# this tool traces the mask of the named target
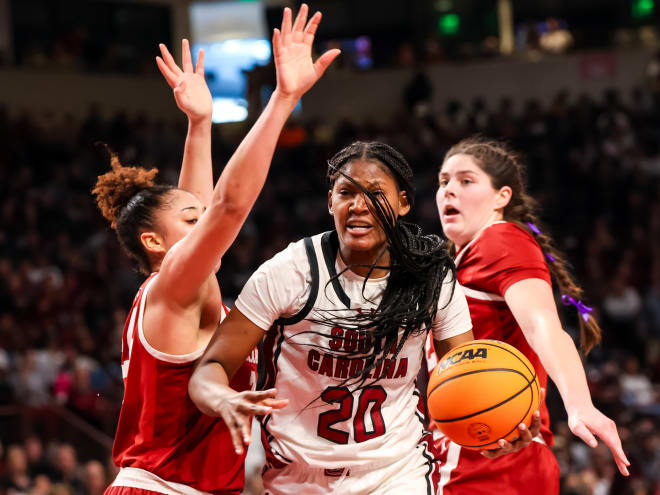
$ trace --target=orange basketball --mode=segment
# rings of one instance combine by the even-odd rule
[[[494,340],[474,340],[456,347],[444,355],[430,376],[427,392],[429,413],[441,431],[457,444],[470,449],[478,450],[498,448],[497,441],[502,438],[513,442],[518,436],[518,424],[523,423],[530,427],[534,412],[539,408],[540,392],[538,378],[532,365],[522,353],[509,344]]]

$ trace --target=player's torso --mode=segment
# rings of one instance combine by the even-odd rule
[[[470,248],[458,254],[456,259],[457,273],[457,280],[461,285],[465,294],[473,324],[473,332],[475,339],[492,339],[501,341],[511,344],[523,353],[531,362],[537,373],[542,387],[547,388],[547,373],[542,365],[538,356],[531,347],[509,308],[502,294],[490,292],[483,282],[484,278],[483,273],[489,270],[488,266],[472,263]],[[548,443],[552,443],[552,434],[549,429],[549,418],[546,404],[544,402],[541,409],[542,417],[542,433]],[[484,240],[477,238],[474,243],[473,247]],[[496,273],[491,273],[490,278],[500,276]]]
[[[216,491],[220,488],[234,488],[239,491],[243,482],[243,457],[237,457],[233,451],[231,439],[225,425],[221,420],[202,415],[186,393],[195,362],[203,353],[204,345],[190,354],[174,355],[162,353],[152,347],[144,336],[143,317],[151,277],[143,286],[136,297],[124,330],[122,365],[125,386],[123,403],[113,449],[114,461],[121,467],[132,467],[146,470],[165,480],[189,485],[203,491]],[[238,390],[249,389],[256,373],[256,349],[254,355],[239,370],[231,385]]]
[[[367,282],[363,292],[363,279],[347,272],[333,282],[332,277],[336,272],[336,250],[324,248],[322,235],[312,239],[318,265],[316,291],[312,290],[313,307],[303,319],[278,322],[267,334],[262,347],[262,362],[264,373],[260,375],[260,388],[277,387],[279,396],[288,398],[290,402],[286,408],[264,418],[262,422],[269,460],[278,465],[300,462],[311,466],[330,469],[390,462],[408,448],[414,448],[422,433],[422,421],[415,415],[419,396],[415,388],[415,381],[422,359],[425,334],[410,336],[398,355],[394,357],[395,346],[388,346],[384,361],[372,370],[364,386],[355,392],[355,380],[345,384],[345,380],[359,375],[375,361],[368,357],[374,344],[368,332],[359,332],[339,323],[331,326],[319,322],[325,318],[346,316],[375,309],[387,280]]]

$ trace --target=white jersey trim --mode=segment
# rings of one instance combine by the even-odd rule
[[[470,297],[474,299],[489,301],[505,301],[504,297],[497,294],[480,291],[462,286],[463,291],[466,297]]]
[[[454,261],[457,268],[458,267],[464,255],[467,251],[471,245],[473,245],[483,232],[485,230],[490,226],[503,223],[507,223],[506,221],[500,220],[486,225],[480,229],[477,233],[463,248],[456,256]]]
[[[209,493],[198,490],[188,485],[167,481],[148,471],[138,468],[126,467],[121,469],[113,482],[112,486],[130,487],[153,491],[169,495],[210,495]]]
[[[128,357],[125,361],[121,363],[122,373],[122,378],[125,379],[128,374],[130,363],[130,358],[132,350],[133,342],[133,331],[136,317],[138,312],[138,308],[136,306],[132,311],[130,319],[129,325],[126,336],[126,341],[128,349]]]
[[[148,342],[144,334],[143,323],[144,309],[145,309],[148,292],[152,284],[156,279],[158,275],[156,275],[150,280],[144,288],[138,314],[138,333],[140,341],[144,348],[152,357],[165,362],[177,364],[183,364],[188,363],[197,359],[202,355],[205,349],[205,345],[191,353],[179,355],[176,355],[164,353],[152,347]]]

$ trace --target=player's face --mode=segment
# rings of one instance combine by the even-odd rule
[[[444,162],[439,174],[439,186],[436,196],[437,205],[444,233],[451,240],[456,244],[459,249],[472,240],[483,227],[495,221],[502,219],[502,213],[506,194],[502,195],[502,190],[495,189],[488,174],[483,171],[472,156],[465,154],[458,154],[452,156]]]
[[[176,189],[169,192],[165,199],[167,206],[157,210],[155,216],[158,232],[143,234],[142,241],[148,250],[157,255],[163,256],[175,244],[190,232],[201,216],[205,209],[197,197],[187,191]]]
[[[387,240],[383,230],[369,208],[369,200],[357,186],[340,174],[329,193],[329,211],[333,217],[340,243],[341,254],[346,263],[371,263],[381,252]],[[405,191],[399,191],[396,180],[389,169],[378,161],[354,160],[343,166],[341,171],[351,177],[370,192],[388,202],[396,217],[406,215],[410,208]]]

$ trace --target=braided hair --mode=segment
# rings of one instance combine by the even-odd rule
[[[512,222],[530,233],[538,242],[548,262],[548,267],[555,278],[562,293],[578,300],[582,298],[583,290],[577,283],[571,274],[564,254],[555,247],[551,237],[542,233],[547,230],[536,228],[540,223],[537,213],[538,209],[537,203],[527,192],[527,183],[526,168],[520,154],[512,150],[503,143],[480,136],[474,136],[460,141],[449,149],[444,158],[443,163],[452,156],[459,154],[465,154],[473,157],[479,167],[487,173],[494,188],[499,189],[504,186],[509,186],[512,191],[511,199],[503,211],[504,220]],[[581,348],[585,354],[601,341],[601,329],[593,315],[589,315],[588,319],[579,318]]]
[[[333,187],[335,180],[341,175],[360,189],[367,199],[367,206],[384,232],[390,257],[390,267],[379,267],[377,264],[383,253],[370,265],[362,287],[363,296],[369,276],[376,268],[390,268],[387,284],[377,307],[373,312],[357,312],[350,316],[334,316],[332,311],[326,312],[315,321],[324,325],[365,332],[369,343],[366,347],[371,352],[366,357],[366,365],[359,375],[347,377],[341,385],[356,386],[356,390],[364,387],[371,371],[383,365],[389,352],[394,350],[390,363],[394,363],[408,338],[427,331],[431,327],[436,314],[441,291],[447,275],[451,273],[452,278],[451,289],[453,294],[455,279],[455,267],[443,240],[438,235],[423,235],[420,228],[415,224],[404,222],[395,216],[393,209],[386,199],[379,198],[341,170],[347,163],[355,161],[375,161],[386,166],[396,180],[398,189],[406,192],[410,204],[414,203],[415,189],[412,170],[403,156],[390,146],[379,142],[355,142],[340,151],[330,159],[326,175],[329,187]],[[359,355],[364,357],[365,345],[356,350],[338,350],[349,357]],[[349,265],[338,276],[357,265]],[[380,379],[377,375],[370,383],[374,383]]]
[[[167,195],[176,188],[170,185],[156,185],[154,180],[159,170],[155,169],[148,170],[138,167],[123,167],[117,155],[109,150],[112,170],[98,177],[92,194],[96,196],[96,202],[102,214],[110,223],[112,228],[116,231],[121,245],[126,254],[137,263],[140,272],[147,275],[151,272],[151,261],[140,240],[141,231],[156,229],[155,210],[167,206]]]

